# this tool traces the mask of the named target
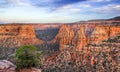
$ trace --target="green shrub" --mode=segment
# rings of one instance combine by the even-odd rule
[[[23,46],[19,48],[18,49],[16,52],[15,57],[16,61],[17,69],[28,68],[35,67],[39,67],[40,66],[40,62],[41,62],[39,58],[41,56],[41,52],[37,52],[37,48],[33,46],[29,45],[24,45],[26,46]]]

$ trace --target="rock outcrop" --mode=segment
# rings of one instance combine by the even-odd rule
[[[72,48],[75,48],[72,50],[81,51],[84,46],[88,44],[94,43],[96,44],[115,35],[120,34],[120,27],[119,25],[115,26],[117,25],[110,25],[112,24],[108,25],[110,24],[105,25],[103,24],[104,25],[100,24],[102,25],[98,24],[99,25],[92,23],[94,24],[83,24],[85,25],[80,24],[68,25],[63,25],[61,26],[57,35],[54,40],[54,41],[59,42],[59,49],[62,50],[66,48],[70,48],[71,46],[73,46]]]
[[[81,49],[87,44],[86,41],[87,40],[85,34],[85,27],[83,26],[81,26],[74,37],[73,41],[72,42],[76,50],[77,51],[83,50]]]
[[[21,25],[23,24],[19,25],[20,24],[16,25],[18,24],[14,25],[15,24],[11,25],[12,24],[8,25],[1,25],[0,28],[0,47],[12,47],[10,48],[15,47],[16,47],[27,44],[34,44],[32,45],[37,44],[41,44],[42,42],[42,41],[37,39],[35,33],[34,29],[33,29],[32,25]]]
[[[108,41],[102,42],[96,45],[92,44],[83,48],[82,52],[81,50],[80,52],[71,50],[65,49],[58,54],[53,58],[50,60],[49,58],[49,61],[44,61],[44,66],[45,66],[43,70],[46,71],[53,70],[51,71],[55,70],[55,72],[75,72],[73,71],[82,72],[106,72],[104,71],[113,72],[119,72],[120,70],[120,61],[119,57],[120,53],[119,50],[120,52],[120,35],[116,35],[118,36],[110,37],[110,39]]]
[[[15,24],[11,25],[13,24],[8,25],[10,24],[6,25],[0,25],[0,37],[21,37],[22,39],[22,37],[26,38],[24,37],[29,38],[35,38],[36,37],[35,34],[34,30],[32,26],[33,25],[21,25],[23,24],[19,25],[20,24],[16,25],[18,24],[14,25]]]
[[[43,72],[39,69],[33,68],[29,69],[22,69],[17,72]]]
[[[109,27],[101,26],[96,26],[93,32],[92,33],[91,37],[90,38],[90,43],[97,43],[102,40],[105,39],[107,39],[109,36],[108,31],[109,33]]]
[[[0,63],[0,72],[17,72],[15,71],[16,67],[16,66],[10,62],[6,60],[1,60]]]
[[[56,41],[59,42],[59,49],[61,50],[72,45],[72,40],[74,36],[74,32],[70,29],[68,25],[62,25],[60,28],[60,29],[56,37],[55,38]]]
[[[103,40],[108,39],[108,38],[118,34],[120,33],[120,26],[104,26],[100,25],[102,26],[96,26],[93,32],[92,33],[90,40],[90,43],[97,43]]]

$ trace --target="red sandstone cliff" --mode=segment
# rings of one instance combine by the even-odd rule
[[[60,50],[64,49],[67,45],[68,46],[72,44],[72,40],[74,36],[74,32],[71,30],[70,29],[68,26],[69,25],[62,25],[60,28],[60,29],[56,37],[55,36],[55,40],[59,42],[59,46]]]
[[[1,25],[0,28],[0,47],[16,47],[27,44],[34,44],[32,45],[37,44],[41,44],[42,42],[42,41],[36,38],[35,32],[32,26],[33,25]]]
[[[97,43],[101,41],[109,38],[110,37],[115,35],[120,34],[120,26],[105,26],[99,25],[101,26],[96,26],[93,32],[92,33],[92,34],[90,38],[90,43]]]
[[[102,41],[103,40],[107,39],[112,36],[119,34],[120,34],[120,26],[111,25],[107,24],[109,25],[101,25],[103,24],[99,25],[95,24],[91,25],[93,24],[87,25],[83,25],[79,24],[81,25],[75,24],[77,25],[73,24],[75,25],[63,25],[61,26],[59,31],[57,35],[54,40],[55,41],[57,42],[58,40],[59,44],[59,49],[62,50],[66,48],[70,48],[70,46],[73,46],[74,50],[79,51],[81,51],[84,46],[90,43],[97,43]]]
[[[75,47],[77,51],[82,50],[82,49],[86,44],[86,39],[87,41],[85,34],[85,27],[83,26],[81,26],[77,32],[72,42],[73,42],[74,46]]]

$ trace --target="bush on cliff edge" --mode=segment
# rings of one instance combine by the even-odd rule
[[[18,49],[16,52],[15,56],[17,69],[29,68],[34,67],[39,67],[41,63],[39,62],[41,62],[39,58],[40,57],[42,53],[41,52],[37,52],[37,48],[33,46],[29,45],[24,45],[26,46],[23,46],[19,48]]]

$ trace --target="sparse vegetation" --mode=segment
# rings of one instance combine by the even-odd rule
[[[41,63],[39,62],[41,62],[39,58],[41,56],[41,52],[37,52],[37,48],[33,46],[29,45],[26,45],[21,47],[16,51],[16,53],[15,57],[16,61],[17,69],[28,68],[35,67],[39,67]]]

